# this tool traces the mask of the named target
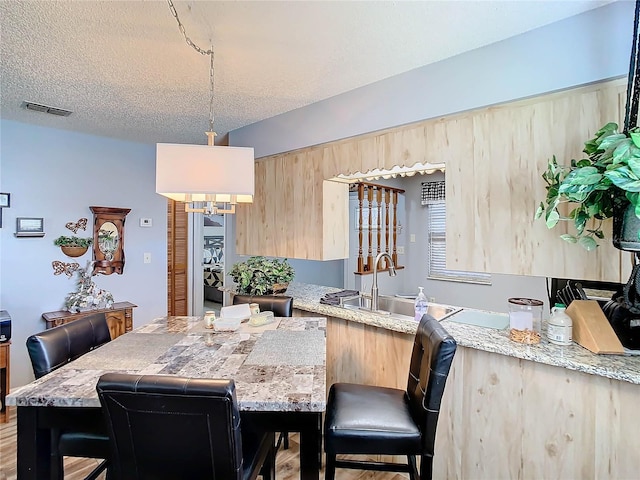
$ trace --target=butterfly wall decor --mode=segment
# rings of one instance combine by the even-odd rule
[[[56,260],[52,261],[52,266],[54,270],[54,275],[59,275],[63,273],[67,275],[70,278],[73,274],[73,273],[79,269],[79,264],[75,262],[71,263],[67,263]]]
[[[87,218],[80,218],[77,223],[72,222],[68,222],[65,226],[75,234],[79,229],[86,230],[86,228],[88,220]]]

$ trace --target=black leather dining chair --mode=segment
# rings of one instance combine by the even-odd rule
[[[233,296],[233,305],[242,304],[257,303],[261,311],[272,311],[275,317],[292,317],[293,309],[293,298],[289,296],[271,295],[253,295],[237,294]],[[284,449],[289,449],[289,441],[288,432],[281,432],[276,445],[276,451],[282,445]]]
[[[264,480],[275,478],[275,451],[273,434],[253,430],[249,424],[241,421],[233,380],[189,378],[170,375],[135,375],[115,373],[101,375],[96,387],[107,424],[112,448],[113,478],[120,480],[152,479],[157,480],[202,479],[253,480],[261,473]]]
[[[251,295],[237,294],[233,296],[233,305],[241,304],[256,303],[259,305],[260,311],[272,311],[276,317],[291,317],[293,310],[293,298],[289,296],[267,295]]]
[[[95,313],[69,323],[46,330],[28,337],[26,343],[34,374],[37,379],[76,359],[111,340],[105,313]],[[89,480],[94,479],[108,466],[109,445],[107,432],[101,415],[94,412],[77,412],[71,409],[69,413],[74,417],[74,424],[79,423],[83,427],[52,429],[51,439],[52,443],[52,475],[58,478],[63,478],[63,456],[105,459],[85,478]]]
[[[432,478],[434,447],[439,410],[447,378],[456,349],[456,343],[439,322],[429,315],[423,315],[415,336],[406,390],[348,383],[336,383],[331,386],[328,398],[325,422],[325,443],[326,461],[325,480],[334,480],[336,468],[346,468],[383,471],[408,472],[411,480]],[[336,455],[407,455],[408,463],[378,462],[364,460],[338,460]],[[416,464],[416,455],[421,457],[419,477]]]

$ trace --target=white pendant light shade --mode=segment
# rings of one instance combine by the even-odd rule
[[[211,214],[234,214],[236,203],[252,203],[254,192],[254,148],[248,147],[214,146],[215,132],[213,128],[214,114],[214,49],[204,50],[193,43],[186,33],[172,1],[168,0],[169,7],[187,44],[199,53],[210,57],[209,77],[210,81],[209,131],[205,132],[208,138],[207,145],[177,144],[158,143],[156,151],[156,193],[160,194],[176,201],[185,202],[185,212]]]
[[[252,203],[254,193],[254,149],[249,147],[238,147],[158,143],[156,154],[156,192],[174,200],[184,202],[244,203]]]

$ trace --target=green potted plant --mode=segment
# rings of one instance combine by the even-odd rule
[[[92,238],[89,237],[85,238],[74,236],[60,236],[54,240],[54,245],[59,246],[64,254],[70,257],[78,257],[84,254],[92,243]]]
[[[597,239],[603,239],[602,222],[606,219],[614,217],[613,243],[616,247],[627,250],[640,250],[640,129],[636,127],[628,132],[619,133],[617,123],[608,123],[595,133],[595,137],[585,142],[584,152],[588,157],[578,160],[572,159],[569,166],[558,165],[555,155],[548,163],[547,169],[542,176],[546,183],[547,195],[545,201],[540,203],[535,214],[536,219],[544,217],[548,229],[554,228],[560,221],[573,222],[576,234],[564,234],[560,237],[567,242],[579,244],[588,251],[593,250],[598,246]]]
[[[229,273],[236,285],[236,294],[260,295],[264,295],[284,293],[290,281],[293,280],[295,274],[293,269],[286,259],[281,260],[275,259],[271,259],[261,256],[253,256],[242,262],[235,263]]]

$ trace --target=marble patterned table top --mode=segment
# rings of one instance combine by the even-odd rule
[[[558,346],[549,342],[544,334],[546,330],[546,322],[543,322],[543,335],[540,343],[535,345],[520,344],[510,340],[508,329],[489,328],[443,319],[442,324],[461,346],[565,368],[572,370],[636,384],[640,384],[640,355],[597,355],[575,343],[569,346]],[[368,312],[341,308],[335,306],[320,304],[319,299],[326,294],[338,292],[343,289],[295,282],[290,284],[286,294],[294,297],[294,308],[313,313],[352,321],[393,331],[414,335],[418,324],[410,318],[402,319],[395,317],[376,315]],[[505,314],[464,308],[465,315],[503,315]]]
[[[205,328],[202,317],[170,317],[158,319],[116,339],[49,374],[27,385],[13,390],[7,398],[7,405],[20,406],[53,406],[100,407],[95,387],[98,379],[103,373],[114,372],[145,374],[172,374],[190,377],[235,379],[239,409],[249,411],[298,411],[323,412],[326,406],[326,319],[311,317],[281,318],[277,329],[253,333],[245,331],[231,332],[216,332]],[[304,356],[294,354],[304,350]]]

